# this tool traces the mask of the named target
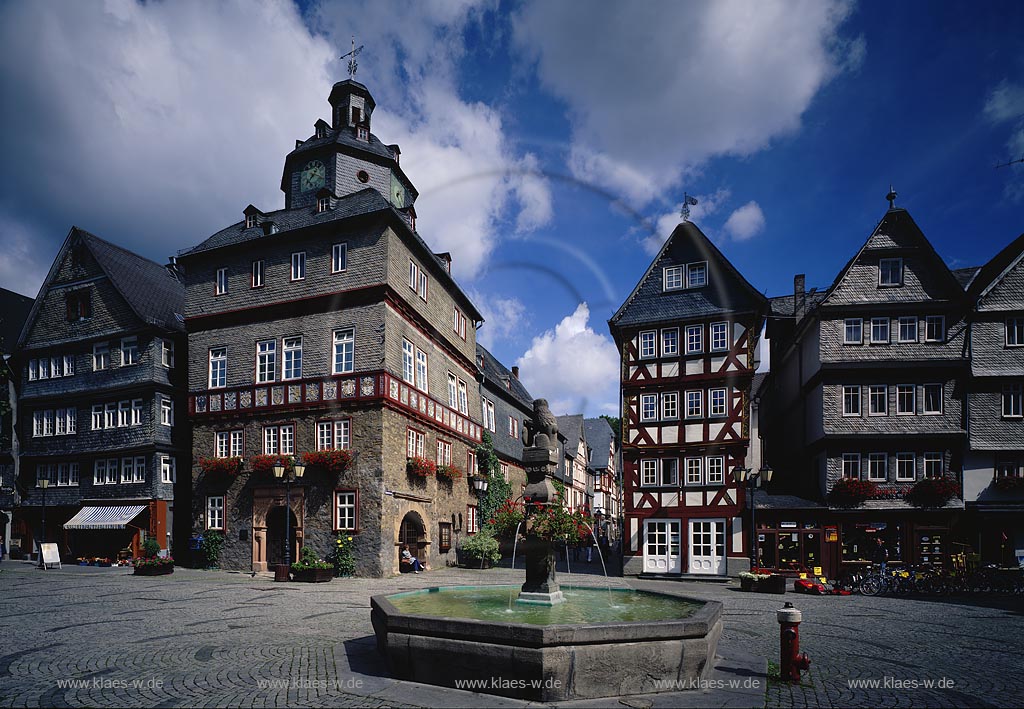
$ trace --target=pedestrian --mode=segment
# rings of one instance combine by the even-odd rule
[[[610,543],[606,532],[602,532],[599,538],[599,548],[603,559],[607,562],[610,555]]]
[[[406,564],[411,566],[415,574],[419,574],[423,567],[421,563],[417,558],[413,556],[409,550],[408,545],[403,543],[401,546],[401,563]]]
[[[871,560],[880,566],[880,574],[884,577],[886,573],[887,562],[889,558],[889,552],[881,537],[875,537],[875,546],[871,554]]]
[[[6,544],[4,535],[0,533],[0,561],[1,563],[6,553]]]

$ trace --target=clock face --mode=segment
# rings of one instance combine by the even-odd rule
[[[304,192],[321,187],[325,184],[325,168],[322,162],[315,160],[308,163],[301,172],[300,181],[300,189]]]

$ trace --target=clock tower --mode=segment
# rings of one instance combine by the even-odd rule
[[[335,83],[328,100],[332,109],[332,123],[319,119],[314,126],[314,134],[305,140],[297,140],[295,148],[286,158],[281,184],[287,209],[314,206],[325,188],[336,199],[368,188],[376,189],[397,209],[410,216],[418,193],[399,165],[400,151],[397,145],[386,145],[370,132],[372,114],[376,103],[366,87],[351,78]]]

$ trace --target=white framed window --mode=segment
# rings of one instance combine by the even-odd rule
[[[923,469],[924,477],[929,478],[939,478],[943,477],[943,454],[940,452],[927,452],[923,454]]]
[[[110,368],[110,357],[109,344],[105,342],[100,343],[95,343],[93,347],[93,367],[94,371],[104,370]]]
[[[895,454],[896,472],[896,481],[913,481],[916,477],[916,458],[913,452],[904,452]]]
[[[885,453],[869,453],[868,458],[868,480],[875,481],[885,481],[887,478],[887,471],[888,455]]]
[[[703,414],[703,391],[686,391],[686,418],[700,418]]]
[[[428,355],[417,347],[416,352],[416,387],[425,393],[428,392]]]
[[[994,465],[994,479],[1005,478],[1012,478],[1021,477],[1021,468],[1017,461],[1012,459],[997,460]]]
[[[277,426],[265,426],[263,429],[263,455],[275,455],[279,453],[279,438]]]
[[[422,300],[426,302],[428,299],[428,278],[426,273],[421,270],[419,274],[419,285],[418,283],[417,293]]]
[[[264,340],[256,343],[256,383],[274,382],[276,376],[276,340]]]
[[[946,338],[945,323],[945,317],[941,315],[932,315],[925,318],[926,325],[925,342],[944,342]]]
[[[499,467],[500,474],[502,478],[505,482],[509,482],[509,464],[506,462],[500,462]],[[471,467],[472,471],[476,469],[476,459],[474,453],[470,452],[470,455],[473,456],[473,464]]]
[[[403,365],[402,369],[403,375],[403,380],[411,384],[415,383],[415,349],[413,345],[410,341],[403,339]]]
[[[702,472],[702,459],[697,457],[689,457],[685,459],[685,481],[686,485],[700,485],[703,483]]]
[[[133,483],[141,483],[145,482],[146,468],[146,457],[134,457],[134,472],[132,480]]]
[[[710,329],[711,351],[716,352],[724,351],[728,350],[729,344],[728,332],[729,328],[728,322],[719,322],[710,324]]]
[[[450,370],[447,374],[448,382],[448,391],[449,407],[454,410],[458,410],[458,379]]]
[[[844,320],[844,344],[862,344],[863,340],[863,320],[860,318],[849,318]]]
[[[215,347],[209,349],[209,388],[222,388],[226,386],[227,352],[227,347]]]
[[[890,322],[889,318],[871,318],[871,337],[870,342],[873,344],[888,344],[890,340],[889,327],[890,329]]]
[[[451,442],[438,439],[436,449],[436,461],[438,465],[450,466],[451,462],[452,446]]]
[[[251,288],[258,288],[264,285],[264,260],[256,260],[252,262],[252,269]]]
[[[1011,317],[1006,319],[1005,324],[1005,345],[1008,347],[1015,347],[1024,346],[1024,317]]]
[[[294,425],[283,425],[279,427],[280,435],[280,451],[282,455],[294,455],[295,451]]]
[[[914,343],[918,341],[918,320],[916,316],[900,316],[898,322],[898,341],[902,343]]]
[[[72,463],[60,464],[58,475],[58,485],[78,486],[80,481],[79,463],[73,461]]]
[[[173,399],[162,395],[160,402],[160,415],[161,425],[169,426],[173,426],[174,412]]]
[[[519,420],[513,416],[509,416],[508,423],[508,432],[511,437],[517,439],[519,438]]]
[[[316,208],[317,213],[322,213],[328,211],[330,207],[330,201],[329,197],[323,196],[325,197],[317,197]]]
[[[208,496],[206,499],[206,528],[212,530],[224,530],[224,504],[225,500],[224,496]]]
[[[667,267],[663,269],[663,291],[668,292],[668,291],[679,290],[683,288],[682,269],[681,265],[680,266]]]
[[[495,411],[493,402],[487,399],[482,399],[482,424],[484,428],[493,432],[496,430]]]
[[[125,427],[130,425],[131,409],[131,402],[127,400],[118,402],[118,420],[117,425],[120,427]]]
[[[661,394],[661,404],[662,414],[661,419],[668,420],[678,419],[679,415],[678,402],[678,392],[667,392]]]
[[[860,479],[861,475],[861,456],[857,453],[844,453],[842,457],[842,476],[845,478]]]
[[[306,273],[306,256],[305,252],[295,252],[291,254],[290,280],[295,281],[304,280]]]
[[[215,296],[220,296],[228,293],[228,283],[227,268],[220,268],[216,270],[215,291]]]
[[[679,462],[677,458],[665,458],[660,461],[661,470],[660,471],[660,486],[679,487]]]
[[[641,486],[656,486],[658,482],[658,460],[640,460]]]
[[[257,224],[257,216],[254,214],[247,214],[245,217],[245,228],[247,229],[254,228]]]
[[[468,392],[467,385],[463,380],[459,379],[458,382],[458,391],[459,411],[463,414],[468,414],[469,407],[468,406]]]
[[[131,426],[142,425],[143,400],[141,399],[135,399],[131,401]]]
[[[706,461],[706,480],[708,485],[720,485],[725,483],[725,460],[724,456],[709,456]]]
[[[703,351],[703,325],[691,325],[685,327],[686,339],[686,353],[689,354],[699,353]]]
[[[45,357],[38,360],[37,365],[37,371],[38,379],[46,379],[50,378],[50,360]]]
[[[99,430],[103,428],[103,405],[97,404],[92,406],[91,411],[91,426],[92,430]]]
[[[74,364],[75,360],[73,355],[63,355],[63,376],[73,376],[75,372],[75,368]],[[173,357],[172,359],[172,367],[173,365]]]
[[[466,328],[467,322],[466,317],[458,308],[453,306],[453,331],[464,340],[466,339]]]
[[[896,411],[897,415],[914,415],[916,412],[916,385],[896,385]]]
[[[879,270],[878,285],[884,287],[901,286],[903,283],[903,263],[902,258],[884,258],[879,260]]]
[[[640,394],[640,417],[641,421],[653,421],[657,419],[658,397],[656,394]]]
[[[176,463],[175,458],[168,456],[161,456],[160,462],[161,472],[161,482],[167,484],[172,484],[176,483]]]
[[[67,431],[67,409],[57,409],[55,413],[55,428],[54,435],[66,435]]]
[[[407,457],[423,457],[425,445],[425,438],[423,433],[414,429],[409,428],[407,432]]]
[[[869,410],[868,412],[870,416],[882,416],[887,415],[887,405],[888,385],[869,385]]]
[[[43,425],[44,411],[35,411],[33,414],[33,437],[39,437],[44,435],[43,430]]]
[[[1024,412],[1024,385],[1016,383],[1004,385],[1002,389],[1002,416],[1005,418],[1020,418]]]
[[[925,384],[923,387],[923,414],[928,415],[937,415],[943,413],[943,385],[939,383],[935,384]]]
[[[216,457],[222,458],[231,457],[242,457],[243,430],[234,430],[232,431],[218,431],[215,435],[215,451]]]
[[[302,336],[295,337],[284,338],[282,347],[283,355],[283,366],[282,379],[287,380],[300,379],[302,376]]]
[[[350,373],[354,371],[354,329],[348,328],[334,331],[333,336],[334,347],[333,356],[333,373],[337,374]]]
[[[467,505],[466,530],[467,534],[472,534],[480,532],[478,508],[476,505]]]
[[[418,294],[425,302],[428,296],[428,279],[426,274],[414,261],[410,260],[409,267],[409,287]]]
[[[709,415],[714,417],[727,415],[727,389],[723,388],[714,388],[709,391]]]
[[[653,331],[640,332],[640,358],[653,358],[657,356],[656,343],[656,339],[657,333]]]
[[[113,428],[117,426],[117,402],[109,402],[104,405],[104,428]]]
[[[861,416],[861,387],[858,385],[843,385],[843,395],[842,416]]]
[[[263,453],[266,455],[294,455],[294,426],[290,424],[285,425],[267,426],[263,427]]]
[[[30,359],[27,369],[27,375],[28,381],[35,381],[38,377],[38,359]]]
[[[678,328],[661,329],[661,354],[663,357],[676,356],[679,354],[679,333]]]
[[[349,448],[350,444],[350,421],[346,419],[333,421],[325,421],[317,423],[317,446],[318,450],[336,450]]]
[[[332,245],[331,270],[332,273],[338,273],[347,270],[347,243],[343,242]]]
[[[106,484],[106,460],[98,460],[94,462],[94,479],[93,481],[94,485],[101,485]]]
[[[121,483],[132,483],[134,475],[134,459],[130,457],[121,458],[121,468],[120,479]]]
[[[335,531],[353,531],[357,529],[356,521],[357,495],[356,491],[350,490],[339,490],[334,492],[335,510]]]
[[[707,262],[701,262],[699,263],[687,264],[687,288],[695,288],[707,285]]]
[[[175,364],[174,345],[174,341],[167,339],[160,339],[160,345],[161,365],[166,368],[174,368]]]

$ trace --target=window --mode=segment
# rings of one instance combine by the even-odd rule
[[[843,416],[861,416],[861,387],[858,385],[843,385]]]
[[[417,292],[421,299],[427,301],[427,275],[414,261],[410,260],[409,275],[410,273],[409,284],[411,289]]]
[[[878,286],[901,286],[903,283],[903,263],[901,258],[884,258],[879,260],[879,275]]]
[[[674,267],[668,267],[663,269],[663,291],[679,290],[683,287],[682,278],[682,266],[676,266]]]
[[[472,534],[480,531],[478,515],[478,507],[474,505],[469,505],[467,508],[466,533]]]
[[[331,273],[338,273],[347,270],[347,243],[340,243],[332,245]]]
[[[242,457],[243,430],[236,430],[234,431],[220,431],[215,433],[215,453],[217,458],[236,457]]]
[[[44,415],[44,411],[37,411],[33,413],[33,437],[39,437],[44,435],[43,421]]]
[[[698,353],[702,352],[703,348],[702,336],[703,334],[703,329],[701,325],[692,325],[685,328],[686,338],[686,350],[687,354]]]
[[[80,290],[67,294],[66,299],[66,320],[69,322],[75,322],[85,320],[92,316],[91,307],[91,299],[88,291]]]
[[[439,466],[450,466],[451,462],[452,446],[451,442],[438,439],[436,449],[436,461]]]
[[[290,280],[293,281],[303,280],[305,278],[306,264],[306,256],[305,252],[296,252],[291,254],[291,261]]]
[[[410,428],[407,433],[407,457],[424,457],[425,438],[423,433]]]
[[[661,478],[660,485],[667,486],[678,487],[679,483],[679,478],[678,459],[674,458],[661,459]]]
[[[347,418],[346,420],[318,422],[317,426],[317,450],[328,450],[345,449],[349,447],[350,443],[350,422]]]
[[[415,349],[410,341],[403,339],[403,380],[410,383],[415,383]]]
[[[912,415],[916,413],[916,385],[896,385],[896,413],[899,415]]]
[[[468,414],[468,391],[466,383],[460,379],[458,381],[458,391],[459,411],[463,414]],[[516,436],[519,434],[516,431]]]
[[[1005,334],[1005,344],[1009,347],[1024,346],[1024,317],[1015,317],[1006,319]]]
[[[63,359],[63,376],[73,376],[75,371],[74,362],[74,355],[64,355],[62,359]],[[172,361],[172,367],[173,365],[173,359]]]
[[[276,340],[261,341],[256,343],[256,382],[259,383],[271,382],[275,380],[276,372]]]
[[[726,402],[727,390],[724,388],[717,388],[709,390],[709,416],[725,416],[727,413],[727,407]]]
[[[641,480],[641,486],[656,486],[658,482],[657,460],[640,460]]]
[[[918,338],[918,320],[916,316],[901,316],[899,319],[899,327],[898,338],[899,342],[917,342]]]
[[[209,349],[209,388],[222,388],[226,386],[227,347],[218,347]]]
[[[103,428],[103,406],[98,404],[92,406],[91,415],[91,426],[92,430],[98,430]]]
[[[133,474],[131,482],[136,483],[145,483],[146,457],[134,457],[134,463]]]
[[[113,402],[109,402],[104,405],[104,428],[112,428],[117,426],[117,403]]]
[[[122,366],[133,365],[139,363],[139,351],[137,337],[131,337],[121,339],[120,353]]]
[[[104,370],[110,367],[110,355],[108,342],[94,344],[93,349],[93,367],[94,371]]]
[[[703,397],[701,391],[688,391],[686,394],[686,418],[698,418],[702,416],[702,401]]]
[[[897,453],[895,457],[896,459],[896,481],[913,481],[916,477],[916,470],[915,455],[912,453]]]
[[[499,467],[501,476],[504,481],[509,482],[509,464],[506,462],[500,462]]]
[[[79,483],[79,463],[62,463],[57,465],[57,475],[56,484],[59,486],[77,486]]]
[[[926,316],[926,333],[925,338],[926,342],[944,342],[946,337],[945,328],[945,316],[937,315],[939,316]]]
[[[38,380],[39,379],[46,379],[50,378],[50,362],[48,358],[42,358],[36,363]],[[36,362],[36,360],[32,361]]]
[[[642,394],[640,397],[640,415],[641,421],[652,421],[657,419],[657,400],[658,398],[656,394]]]
[[[294,455],[294,426],[290,424],[277,426],[265,426],[263,430],[263,453],[267,455]]]
[[[334,350],[333,373],[336,374],[349,373],[354,371],[354,329],[335,330],[334,334]]]
[[[656,356],[656,333],[652,331],[640,333],[640,358],[652,358]]]
[[[720,322],[718,323],[712,323],[710,327],[711,351],[724,351],[728,349],[728,322]]]
[[[206,511],[207,521],[206,528],[212,530],[224,530],[224,502],[225,498],[222,496],[210,496],[206,498]]]
[[[453,307],[453,331],[457,334],[464,340],[466,339],[466,317],[457,307]]]
[[[215,296],[227,294],[228,290],[227,268],[221,268],[216,271]]]
[[[687,485],[700,485],[702,482],[702,459],[694,457],[685,459],[685,473]]]
[[[174,368],[174,342],[166,339],[160,340],[161,366],[168,368]]]
[[[106,460],[97,460],[94,464],[94,485],[101,485],[106,484]]]
[[[862,344],[863,340],[863,322],[861,318],[850,318],[845,320],[844,325],[844,344]]]
[[[118,421],[117,425],[120,427],[125,427],[129,425],[131,410],[131,402],[126,400],[118,402]]]
[[[252,262],[252,273],[251,288],[257,288],[264,286],[264,260],[257,260]]]
[[[161,456],[160,460],[161,472],[161,482],[167,484],[172,484],[176,483],[176,465],[174,457],[165,456]]]
[[[450,551],[452,546],[452,523],[448,522],[439,522],[438,527],[438,535],[439,551],[442,553],[446,553]]]
[[[245,228],[248,229],[253,228],[257,226],[257,216],[254,214],[247,214],[245,217]]]
[[[519,421],[516,417],[510,416],[509,419],[508,431],[510,436],[517,439],[519,438]]]
[[[890,322],[888,318],[872,318],[871,323],[871,343],[889,343],[889,330]]]
[[[706,262],[687,264],[687,287],[692,288],[701,287],[707,285],[707,266]]]
[[[706,472],[707,484],[724,484],[725,480],[725,460],[724,456],[712,456],[707,458],[706,464],[707,466]]]
[[[888,389],[887,385],[869,385],[869,415],[876,416],[887,414],[887,395]]]
[[[283,339],[283,374],[282,379],[287,380],[298,379],[302,377],[302,337],[292,337]]]
[[[943,475],[943,454],[937,452],[923,453],[923,458],[924,476],[927,478],[941,478]]]
[[[131,426],[141,425],[142,421],[143,401],[142,399],[136,399],[131,402]]]
[[[37,379],[38,360],[32,358],[29,362],[27,369],[27,376],[29,381],[33,381]]]
[[[870,453],[868,457],[868,479],[874,481],[883,481],[887,479],[887,464],[888,458],[886,453]]]
[[[458,406],[458,380],[454,374],[449,371],[448,374],[448,383],[449,407],[457,410]]]
[[[943,384],[925,384],[923,388],[924,397],[923,408],[923,413],[927,415],[943,414]]]
[[[661,395],[662,419],[677,419],[679,414],[678,409],[678,392],[666,392]]]
[[[1021,417],[1024,412],[1024,387],[1020,384],[1009,384],[1003,386],[1002,393],[1002,417],[1013,418]]]
[[[173,400],[165,396],[160,399],[161,424],[167,426],[173,426],[174,411]]]
[[[416,353],[416,385],[422,392],[428,392],[428,361],[427,354],[423,351],[417,348]]]
[[[994,466],[994,479],[1005,478],[1012,478],[1021,477],[1020,468],[1016,460],[998,460]]]
[[[57,409],[55,413],[55,435],[67,435],[67,426],[68,422],[67,409]]]
[[[476,474],[478,470],[477,466],[476,453],[472,450],[468,450],[467,453],[467,468],[466,466],[467,475],[472,475]],[[501,473],[507,472],[507,463]],[[507,477],[503,476],[503,480],[507,481]]]
[[[494,432],[496,428],[494,405],[490,400],[482,399],[482,424],[484,428]]]
[[[353,531],[357,529],[356,518],[357,495],[356,491],[349,490],[345,491],[335,491],[334,495],[335,503],[335,514],[334,527],[336,531]]]
[[[844,478],[860,479],[861,475],[861,456],[856,453],[845,453],[842,458],[842,474]]]
[[[661,331],[662,343],[662,357],[674,356],[678,355],[679,351],[679,341],[678,343],[679,332],[676,327],[671,329],[666,329]]]

